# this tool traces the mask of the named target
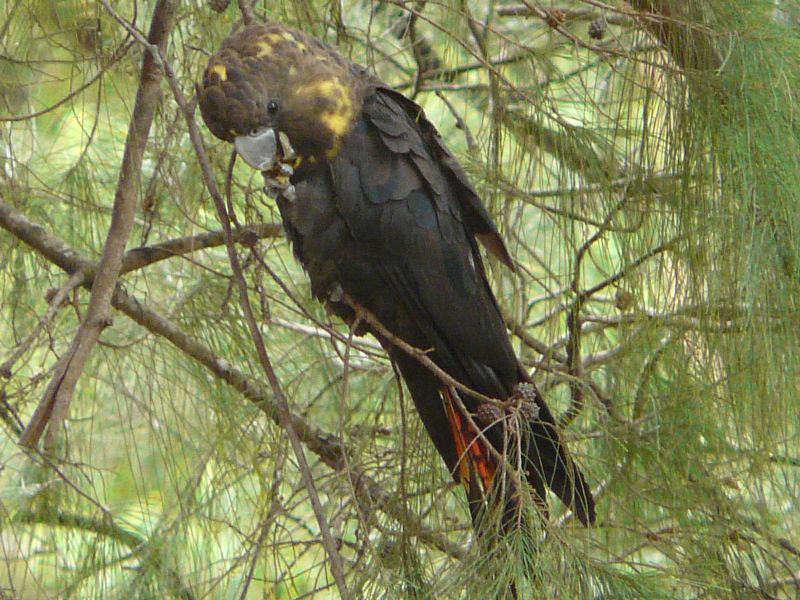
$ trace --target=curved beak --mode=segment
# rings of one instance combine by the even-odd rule
[[[276,162],[277,152],[277,145],[276,134],[272,128],[263,127],[250,134],[236,137],[234,142],[237,153],[243,158],[248,165],[260,171],[265,171],[271,169]]]

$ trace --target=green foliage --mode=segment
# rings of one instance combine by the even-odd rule
[[[373,340],[354,338],[311,299],[309,285],[284,239],[268,236],[238,249],[267,346],[293,413],[319,429],[317,443],[343,442],[349,450],[339,470],[308,440],[306,453],[355,598],[506,598],[512,580],[524,598],[795,598],[800,564],[798,511],[800,330],[800,163],[798,10],[793,3],[758,0],[636,0],[599,10],[600,3],[566,0],[560,14],[485,2],[413,3],[255,2],[258,17],[283,21],[324,38],[420,103],[471,175],[519,262],[517,275],[490,263],[495,289],[522,359],[562,417],[572,449],[598,491],[599,525],[584,531],[554,503],[548,525],[526,512],[523,529],[499,544],[473,537],[465,504],[427,438],[388,361]],[[52,454],[23,453],[16,444],[85,313],[90,293],[79,286],[48,314],[52,297],[70,277],[4,225],[0,237],[0,361],[10,372],[0,374],[0,594],[16,597],[131,598],[337,597],[319,530],[284,430],[190,352],[117,310],[91,356]],[[144,51],[100,3],[74,0],[59,3],[9,1],[0,8],[0,200],[92,261],[103,252]],[[122,275],[123,289],[260,387],[265,380],[243,317],[225,248],[219,244],[147,265]],[[178,106],[165,83],[142,167],[138,216],[129,248],[220,229]],[[183,2],[165,55],[188,97],[208,58],[241,16],[236,2],[217,15],[209,3]],[[236,165],[231,186],[234,206],[242,223],[278,222],[278,212],[248,168]],[[112,7],[146,33],[153,6],[118,1]],[[218,182],[225,180],[230,150],[203,132]]]

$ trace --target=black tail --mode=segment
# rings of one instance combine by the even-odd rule
[[[596,517],[595,506],[591,491],[583,474],[570,456],[557,431],[555,419],[538,391],[534,388],[538,415],[529,422],[530,432],[523,454],[527,461],[526,469],[528,481],[540,497],[544,497],[544,486],[548,486],[564,504],[572,509],[578,519],[586,526],[594,524]]]
[[[501,455],[503,451],[503,425],[491,425],[480,418],[480,409],[472,398],[462,398],[459,403],[432,373],[413,358],[398,351],[390,351],[411,393],[418,412],[429,434],[456,481],[464,484],[474,521],[479,519],[486,498],[494,496],[491,492],[494,476],[498,469],[496,456],[486,445],[487,439]],[[525,401],[533,404],[526,434],[522,442],[522,453],[527,480],[533,489],[542,509],[546,512],[546,488],[550,488],[560,500],[574,511],[576,517],[586,526],[595,522],[595,507],[591,492],[582,473],[570,456],[557,431],[555,419],[536,388],[531,383],[523,382],[524,393],[530,396]],[[469,409],[472,423],[481,427],[482,435],[478,434],[460,408],[461,403]],[[513,502],[507,496],[505,503]]]

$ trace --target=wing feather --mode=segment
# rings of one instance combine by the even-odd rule
[[[425,346],[435,348],[435,355],[449,373],[482,393],[506,397],[517,380],[517,363],[498,307],[489,286],[472,231],[464,218],[464,207],[459,195],[464,191],[449,175],[429,150],[418,125],[392,97],[377,94],[364,105],[362,121],[357,125],[332,166],[334,185],[333,194],[341,214],[364,254],[375,257],[373,285],[387,286],[394,301],[401,301],[415,318]],[[349,279],[346,264],[341,267],[343,279]]]

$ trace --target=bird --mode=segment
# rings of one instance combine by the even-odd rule
[[[423,425],[455,481],[462,484],[476,529],[490,508],[501,505],[505,520],[520,505],[520,485],[528,486],[540,514],[547,519],[547,487],[588,527],[596,521],[595,503],[586,478],[566,448],[551,410],[516,356],[498,303],[491,289],[479,245],[513,272],[514,262],[496,226],[468,176],[420,106],[323,41],[280,23],[253,23],[231,33],[210,58],[197,89],[201,116],[213,136],[233,144],[240,158],[264,175],[267,191],[275,195],[287,238],[310,280],[312,295],[361,334],[370,333],[377,338],[404,380]],[[517,464],[516,479],[507,474]]]

